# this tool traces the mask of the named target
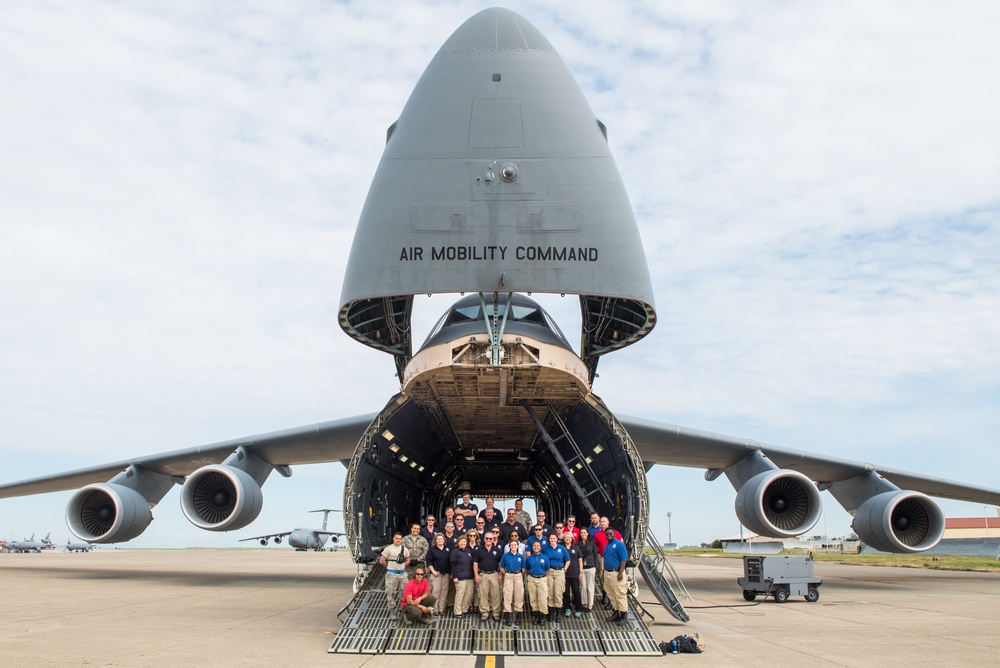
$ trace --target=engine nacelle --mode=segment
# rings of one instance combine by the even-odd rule
[[[148,500],[133,488],[111,483],[95,483],[83,487],[72,496],[66,510],[66,520],[71,532],[83,541],[94,543],[111,543],[127,541],[141,534],[153,520]]]
[[[797,536],[811,529],[819,519],[822,508],[819,492],[815,484],[805,475],[795,471],[777,469],[762,472],[749,479],[741,486],[736,496],[735,509],[740,522],[748,529],[762,536],[785,538]]]
[[[925,551],[937,545],[943,536],[945,523],[943,514],[937,504],[924,494],[912,491],[889,491],[871,497],[858,507],[853,522],[853,529],[864,543],[880,551],[895,553],[913,553]]]
[[[243,470],[221,464],[214,464],[200,468],[188,477],[183,486],[181,494],[181,505],[183,513],[191,523],[202,529],[214,531],[224,531],[240,529],[252,522],[260,513],[263,501],[261,487],[250,475]]]

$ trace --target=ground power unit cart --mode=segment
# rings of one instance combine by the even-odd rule
[[[809,603],[819,601],[819,587],[823,581],[813,576],[813,557],[797,556],[744,556],[744,576],[737,579],[743,590],[744,600],[753,601],[759,595],[772,596],[776,602],[783,603],[791,596],[804,596]]]

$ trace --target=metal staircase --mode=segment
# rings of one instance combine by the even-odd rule
[[[647,554],[644,549],[638,562],[638,567],[647,585],[657,599],[670,614],[680,621],[687,623],[690,619],[680,602],[691,598],[689,594],[652,531],[648,529],[646,539],[646,547],[652,548],[653,554]]]

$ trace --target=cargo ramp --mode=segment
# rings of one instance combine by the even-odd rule
[[[442,616],[436,616],[430,625],[418,624],[408,625],[401,618],[397,621],[390,620],[384,588],[384,568],[375,565],[361,582],[358,592],[337,617],[343,617],[343,624],[329,649],[330,654],[400,654],[566,656],[661,656],[661,652],[642,616],[636,601],[631,602],[625,626],[607,622],[610,612],[596,605],[593,614],[566,617],[538,626],[532,624],[529,613],[522,613],[520,623],[515,625],[480,620],[478,614],[455,617],[448,611]]]

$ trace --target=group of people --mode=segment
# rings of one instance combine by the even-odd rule
[[[391,619],[396,620],[401,613],[407,623],[431,623],[435,615],[444,615],[449,606],[456,617],[478,613],[481,619],[516,625],[527,607],[536,626],[562,616],[592,615],[598,582],[614,612],[608,620],[624,625],[627,615],[627,581],[625,570],[629,556],[621,534],[610,526],[609,519],[592,513],[589,526],[577,527],[575,516],[569,515],[565,521],[549,525],[545,511],[539,510],[533,522],[519,498],[505,513],[494,507],[494,498],[486,497],[486,507],[480,510],[466,491],[460,504],[446,508],[442,527],[431,514],[421,523],[414,521],[407,536],[398,531],[381,553],[380,562],[386,569],[385,588]]]

